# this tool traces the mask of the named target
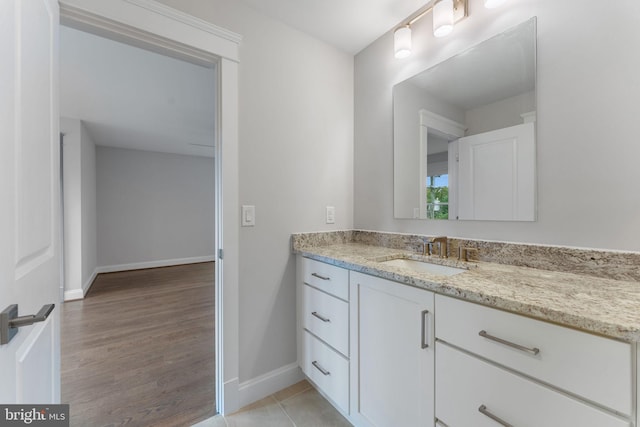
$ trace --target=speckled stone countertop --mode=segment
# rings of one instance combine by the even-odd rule
[[[640,342],[640,282],[618,280],[518,266],[486,262],[465,263],[449,258],[444,260],[434,256],[430,257],[432,262],[468,268],[465,272],[451,276],[443,276],[382,264],[381,260],[403,257],[417,257],[414,251],[346,242],[342,243],[299,247],[293,250],[307,257],[349,269],[466,300],[629,342]]]

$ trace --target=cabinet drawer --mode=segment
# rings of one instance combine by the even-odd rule
[[[345,413],[349,413],[349,362],[341,355],[313,336],[308,332],[304,330],[303,335],[305,353],[303,368],[306,375],[327,397],[333,401],[335,405]]]
[[[438,295],[436,299],[436,337],[444,341],[498,363],[627,415],[632,414],[632,352],[629,344],[605,338],[490,308]],[[520,345],[520,350],[502,342],[495,341],[492,337]],[[481,330],[490,336],[480,336]]]
[[[510,425],[521,427],[535,426],[554,427],[578,426],[583,427],[630,427],[630,422],[626,421],[548,388],[480,360],[441,343],[436,343],[436,417],[450,427],[495,427],[501,424],[490,418],[489,414],[496,416]],[[484,414],[479,410],[483,405],[488,414]]]
[[[303,285],[303,327],[333,347],[344,355],[349,356],[349,337],[348,333],[349,329],[349,308],[348,303],[318,290],[307,285]]]
[[[348,292],[348,270],[343,269],[335,266],[306,258],[303,258],[303,279],[305,283],[344,300],[348,301],[349,297]]]

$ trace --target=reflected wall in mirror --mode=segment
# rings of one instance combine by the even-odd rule
[[[535,190],[536,50],[536,22],[533,18],[394,86],[393,93],[394,138],[394,218],[501,220],[535,221]]]

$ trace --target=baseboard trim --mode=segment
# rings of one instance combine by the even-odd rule
[[[124,264],[97,267],[97,273],[107,273],[142,269],[162,267],[179,265],[215,261],[215,255],[209,255],[211,256],[206,256],[183,258],[154,261]]]
[[[239,384],[238,395],[238,401],[239,409],[254,402],[301,381],[304,377],[297,363],[297,362],[287,365],[262,375]]]
[[[90,288],[94,282],[97,276],[98,272],[98,268],[96,267],[93,272],[89,279],[83,284],[82,288],[83,294],[83,298],[87,294]]]
[[[65,289],[64,294],[64,301],[68,301],[77,300],[83,299],[85,294],[84,294],[82,289],[75,289],[66,291]]]
[[[84,299],[84,298],[92,285],[98,273],[98,268],[95,268],[88,280],[84,283],[80,289],[65,290],[63,295],[64,301],[68,301]]]
[[[80,300],[84,298],[93,284],[98,274],[151,268],[198,263],[215,261],[215,258],[213,255],[207,256],[184,258],[145,262],[106,266],[96,267],[87,281],[83,284],[81,289],[65,290],[63,295],[64,301]]]
[[[238,401],[239,379],[236,377],[231,380],[229,380],[223,383],[223,396],[216,396],[217,400],[217,409],[220,414],[225,415],[229,415],[239,410],[240,408]]]

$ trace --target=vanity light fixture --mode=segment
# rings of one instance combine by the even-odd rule
[[[453,0],[439,0],[433,7],[433,33],[435,37],[443,37],[451,33],[453,29],[454,17]]]
[[[420,11],[413,17],[408,20],[394,31],[394,52],[396,58],[407,58],[411,53],[412,44],[411,33],[411,26],[429,12],[433,12],[433,32],[435,37],[442,37],[452,32],[454,24],[468,16],[468,0],[432,0],[424,10]],[[488,1],[501,1],[499,0],[485,0],[485,6]]]
[[[411,53],[411,29],[409,25],[398,28],[394,33],[394,49],[396,58],[403,58],[408,57]]]

